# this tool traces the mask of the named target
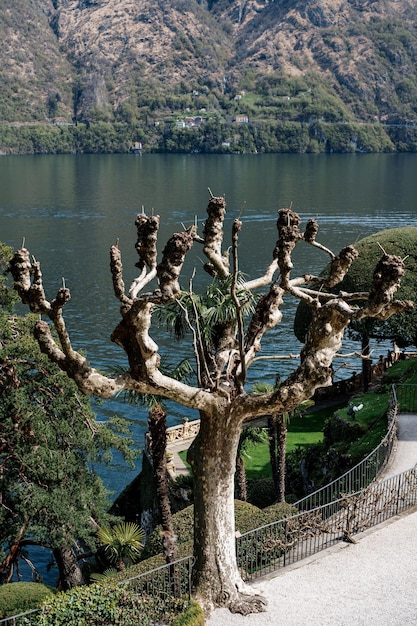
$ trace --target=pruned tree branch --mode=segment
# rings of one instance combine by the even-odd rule
[[[157,238],[159,229],[160,219],[158,215],[148,216],[143,212],[137,216],[135,223],[137,230],[137,240],[135,246],[139,259],[136,265],[140,269],[140,274],[132,283],[129,290],[129,297],[134,299],[145,286],[155,278],[156,274],[157,252]]]
[[[356,319],[360,319],[367,316],[374,317],[381,314],[385,314],[384,310],[390,304],[395,293],[399,286],[401,278],[404,274],[405,270],[404,262],[401,258],[394,255],[389,255],[384,253],[377,265],[374,271],[372,283],[369,294],[368,303],[361,312],[357,314]]]
[[[242,225],[241,221],[239,219],[235,219],[233,223],[232,232],[232,246],[233,268],[231,291],[231,296],[235,306],[237,322],[237,330],[238,346],[240,358],[240,365],[239,372],[237,376],[238,386],[238,393],[242,393],[244,384],[246,380],[246,364],[244,346],[244,331],[242,309],[237,293],[238,265],[238,235]]]
[[[163,251],[163,257],[161,262],[157,267],[157,275],[163,302],[167,302],[172,300],[180,293],[180,288],[178,280],[185,258],[186,254],[193,244],[196,228],[194,225],[184,232],[174,234],[168,241]]]
[[[303,237],[304,241],[314,247],[323,251],[329,255],[332,259],[336,258],[333,252],[322,244],[316,241],[316,238],[319,228],[317,221],[314,219],[310,219],[307,223],[305,231]]]
[[[282,319],[282,313],[280,309],[283,301],[284,289],[273,283],[270,288],[268,293],[260,298],[255,309],[246,333],[246,356],[247,362],[253,359],[256,354],[261,350],[261,341],[266,332],[279,324]]]
[[[128,306],[132,304],[132,299],[127,297],[125,293],[125,287],[123,279],[123,267],[121,257],[121,253],[117,245],[113,245],[110,250],[110,265],[113,283],[113,287],[116,298],[123,304]]]
[[[353,261],[358,257],[358,253],[352,244],[343,248],[339,254],[340,255],[334,257],[331,263],[329,275],[324,282],[324,286],[327,288],[331,288],[342,281],[349,270]]]
[[[30,254],[26,248],[22,248],[16,251],[10,263],[10,270],[14,280],[15,288],[24,304],[28,304],[33,313],[49,314],[50,306],[49,302],[46,300],[42,280],[42,274],[40,269],[40,265],[34,258],[32,264],[30,260]]]
[[[207,209],[208,217],[205,223],[203,234],[204,240],[204,252],[209,262],[204,266],[206,271],[213,276],[218,276],[226,279],[229,274],[229,267],[228,252],[222,253],[224,219],[226,211],[225,208],[225,201],[223,197],[216,197],[212,196]]]
[[[214,343],[208,352],[200,327],[194,328],[196,359],[200,365],[198,387],[183,384],[162,374],[159,368],[160,359],[158,346],[150,334],[155,303],[165,304],[176,300],[180,292],[179,278],[186,255],[197,238],[196,225],[171,237],[163,250],[161,262],[157,265],[157,240],[159,216],[138,215],[136,222],[139,277],[133,282],[128,297],[125,293],[121,255],[117,245],[111,248],[111,268],[114,291],[121,304],[121,321],[112,333],[112,340],[124,349],[129,358],[129,370],[122,376],[112,378],[99,373],[88,365],[86,358],[73,349],[65,327],[62,311],[71,294],[64,286],[51,303],[46,300],[39,263],[31,262],[28,251],[24,248],[16,252],[12,265],[15,284],[23,302],[28,303],[32,311],[46,315],[53,323],[58,334],[59,344],[54,338],[47,323],[40,320],[36,327],[36,335],[43,351],[75,380],[84,392],[109,397],[124,389],[132,389],[144,393],[156,393],[195,408],[212,406],[221,399],[228,401],[245,395],[243,387],[247,369],[258,356],[264,335],[282,320],[281,306],[286,293],[306,301],[312,309],[313,318],[297,368],[275,393],[240,404],[235,415],[261,414],[265,412],[289,410],[314,393],[315,388],[331,383],[331,362],[340,349],[344,331],[351,321],[370,316],[385,319],[394,313],[412,308],[413,302],[392,300],[404,271],[404,264],[401,258],[385,255],[377,266],[370,292],[330,294],[326,289],[332,287],[343,279],[357,255],[354,246],[345,246],[337,257],[323,246],[317,246],[332,257],[329,277],[321,280],[308,274],[291,280],[292,252],[300,240],[317,247],[316,237],[318,229],[315,219],[309,221],[303,235],[299,231],[300,217],[291,209],[280,209],[277,223],[278,237],[273,254],[273,260],[263,277],[245,283],[245,287],[270,281],[269,291],[259,298],[245,333],[242,306],[237,290],[238,264],[238,236],[241,226],[240,220],[235,220],[232,233],[233,268],[230,275],[228,253],[222,253],[225,210],[225,200],[212,195],[207,211],[208,215],[204,230],[204,250],[209,262],[209,271],[223,278],[231,277],[230,295],[235,307],[236,319],[216,325]],[[142,293],[142,288],[155,277],[159,284],[152,292]],[[324,289],[309,289],[306,284],[317,281]],[[276,268],[280,271],[279,284],[272,281]],[[199,325],[198,312],[193,311]],[[357,304],[365,299],[362,308]]]
[[[279,237],[274,250],[274,256],[277,260],[281,276],[281,284],[284,289],[286,288],[290,278],[290,273],[293,268],[292,258],[291,256],[295,247],[302,237],[299,227],[301,221],[300,216],[290,209],[280,209],[277,224],[278,233]]]

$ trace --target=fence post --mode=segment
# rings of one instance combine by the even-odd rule
[[[286,540],[287,542],[288,530],[288,524],[287,519],[285,519],[284,528],[284,539],[285,537],[284,545],[285,547]],[[286,557],[287,551],[284,546],[284,550],[283,567],[287,566],[286,565]]]

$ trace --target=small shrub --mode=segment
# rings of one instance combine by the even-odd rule
[[[196,601],[191,601],[189,607],[180,615],[174,619],[171,626],[204,626],[205,622],[205,618],[203,610],[200,605],[195,602]]]
[[[55,594],[51,588],[39,583],[18,582],[5,584],[0,586],[0,618],[11,616],[36,608],[46,599],[51,597]]]
[[[324,435],[324,444],[329,447],[334,444],[342,441],[345,443],[355,441],[364,433],[359,424],[346,421],[338,415],[336,414],[326,422],[323,433]]]
[[[272,504],[276,499],[273,481],[272,478],[261,478],[259,479],[249,480],[247,485],[248,497],[248,501],[255,506],[263,509],[264,508]]]
[[[281,503],[276,503],[264,509],[262,513],[266,523],[270,523],[281,519],[295,515],[298,513],[298,509],[291,505],[285,502],[279,502]]]

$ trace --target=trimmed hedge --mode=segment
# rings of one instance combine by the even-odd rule
[[[235,524],[236,528],[242,534],[249,531],[282,518],[292,515],[297,512],[292,506],[285,503],[274,504],[264,509],[261,509],[251,504],[239,500],[235,500]],[[185,556],[192,553],[193,537],[193,525],[194,521],[193,506],[192,505],[173,515],[173,521],[174,531],[177,536],[177,541],[178,557]],[[161,534],[161,527],[157,526],[147,541],[142,554],[145,560],[162,553],[163,548]],[[128,569],[129,573],[136,569],[137,567],[146,561],[144,561]]]
[[[188,598],[177,599],[139,594],[122,584],[107,583],[98,583],[88,586],[76,587],[65,593],[61,592],[53,599],[44,603],[41,609],[41,614],[31,621],[32,626],[97,626],[150,626],[158,622],[172,624],[177,617],[187,612],[190,605]]]
[[[54,591],[50,588],[40,583],[26,582],[17,582],[4,584],[0,586],[0,618],[12,616],[38,607],[44,600],[54,596]]]

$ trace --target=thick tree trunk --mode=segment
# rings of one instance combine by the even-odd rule
[[[66,547],[62,547],[52,550],[59,570],[59,588],[65,591],[76,586],[84,585],[85,581],[82,572],[75,554],[72,548]]]
[[[233,612],[245,614],[264,610],[264,601],[251,590],[242,580],[237,566],[235,542],[234,499],[234,478],[237,451],[241,429],[241,423],[220,412],[214,415],[201,414],[200,431],[189,451],[189,461],[192,467],[195,481],[194,496],[194,517],[195,527],[194,554],[196,559],[193,583],[195,596],[206,610],[225,605]]]

